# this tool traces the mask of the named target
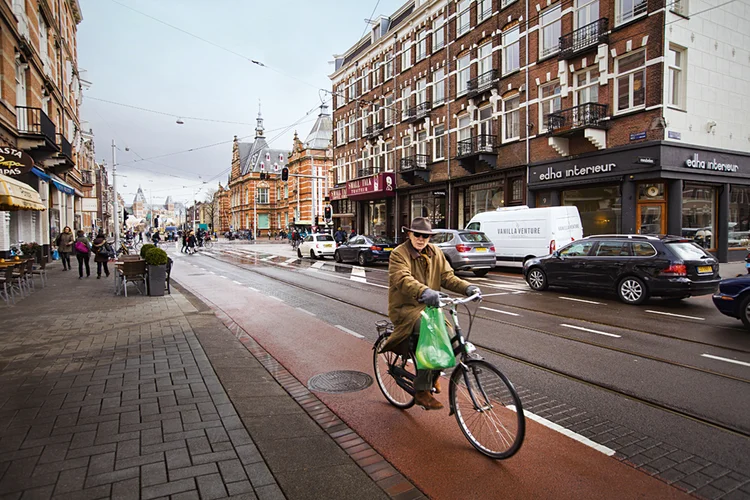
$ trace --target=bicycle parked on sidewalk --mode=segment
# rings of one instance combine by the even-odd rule
[[[474,315],[466,305],[469,316],[469,328],[465,337],[458,321],[457,306],[475,300],[481,294],[475,294],[467,298],[453,298],[441,292],[440,307],[447,307],[455,335],[451,340],[457,363],[450,376],[449,395],[449,415],[454,415],[461,430],[467,439],[478,451],[494,459],[505,459],[514,455],[521,447],[525,434],[525,422],[521,401],[512,384],[500,370],[474,353],[476,349],[468,340]],[[404,342],[410,346],[405,353],[379,352],[393,331],[393,326],[387,319],[376,323],[379,336],[374,345],[374,371],[377,382],[386,399],[393,405],[402,410],[410,408],[415,404],[415,393],[414,384],[417,368],[413,338]]]
[[[117,250],[117,256],[122,255],[139,254],[140,250],[143,244],[134,240],[124,240],[120,242],[120,246]]]

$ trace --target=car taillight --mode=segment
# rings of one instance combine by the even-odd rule
[[[683,264],[674,264],[661,271],[660,275],[667,276],[687,276],[687,267]]]
[[[374,245],[370,247],[370,250],[375,251],[382,251],[382,247],[376,246]]]
[[[555,240],[551,240],[549,246],[549,252],[550,254],[554,252],[556,249],[556,244]]]
[[[468,245],[466,245],[460,244],[455,246],[456,250],[461,253],[469,252],[471,249],[472,248]]]
[[[495,246],[491,246],[490,249],[490,251],[495,252],[496,252],[496,250]]]

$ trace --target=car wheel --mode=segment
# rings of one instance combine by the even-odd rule
[[[742,301],[740,305],[739,314],[742,321],[746,328],[750,330],[750,295],[747,295]]]
[[[297,252],[297,254],[300,259],[304,257],[303,256],[301,251],[298,247]]]
[[[535,267],[530,270],[527,276],[527,282],[532,289],[538,291],[542,291],[546,289],[548,285],[546,275],[542,269]]]
[[[317,258],[313,250],[311,248],[310,253],[310,257],[312,260],[316,260]]]
[[[635,305],[640,304],[648,298],[648,291],[643,281],[635,276],[628,276],[621,280],[617,289],[620,300],[627,304]]]
[[[363,252],[361,252],[358,254],[357,261],[360,266],[366,266],[368,262],[367,263],[367,258],[365,253]]]
[[[340,253],[337,251],[335,251],[334,255],[334,259],[337,263],[341,263],[342,261],[342,259]]]
[[[488,274],[489,270],[490,269],[483,269],[481,270],[475,270],[473,271],[474,275],[478,277],[482,277]]]

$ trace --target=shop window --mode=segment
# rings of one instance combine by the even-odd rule
[[[665,200],[665,187],[664,183],[643,183],[638,185],[638,201],[661,201]]]
[[[540,38],[539,46],[540,52],[539,57],[544,58],[558,51],[559,49],[559,41],[561,34],[561,5],[559,4],[542,13],[539,18],[540,26]]]
[[[617,104],[617,111],[622,112],[644,107],[645,103],[646,72],[645,68],[646,60],[646,53],[644,49],[640,51],[624,56],[616,60],[616,72],[615,101]]]
[[[520,68],[520,27],[517,25],[503,32],[502,36],[503,44],[503,74],[507,74]]]
[[[578,208],[583,226],[583,236],[602,234],[621,234],[621,213],[622,209],[620,185],[616,186],[605,186],[566,190],[562,192],[562,206],[574,206]]]
[[[682,223],[682,236],[691,238],[700,246],[707,249],[715,249],[716,192],[715,187],[689,183],[685,183],[683,190]]]
[[[514,179],[511,184],[511,193],[513,202],[519,202],[523,200],[523,193],[524,181],[521,179]]]
[[[668,56],[668,105],[681,109],[685,109],[686,105],[685,98],[685,91],[686,87],[685,78],[686,56],[686,49],[674,45],[670,45]]]
[[[729,248],[740,248],[744,249],[750,247],[750,187],[732,185],[730,195],[728,225],[729,230],[728,235],[728,244]]]
[[[503,184],[500,180],[495,182],[482,183],[473,185],[466,191],[464,198],[464,225],[469,221],[477,214],[483,212],[492,211],[498,208],[505,206],[505,200]]]
[[[432,193],[416,194],[411,196],[411,219],[418,217],[424,217],[429,220],[433,228],[447,228],[445,216],[446,212],[446,197],[443,195],[436,195]]]

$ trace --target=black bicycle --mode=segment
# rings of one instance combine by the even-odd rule
[[[470,319],[469,330],[464,338],[458,319],[457,306],[479,298],[479,293],[463,299],[450,297],[441,293],[441,308],[447,306],[455,334],[451,340],[457,363],[450,376],[449,394],[450,414],[454,415],[464,435],[477,450],[494,459],[505,459],[514,455],[521,447],[525,434],[525,422],[521,400],[508,378],[496,367],[477,355],[475,346],[468,341],[474,314],[466,306]],[[374,369],[377,382],[386,399],[397,408],[410,409],[415,403],[414,381],[416,377],[416,362],[413,345],[409,345],[401,352],[379,352],[394,329],[390,322],[384,320],[376,323],[379,335],[374,345]]]

